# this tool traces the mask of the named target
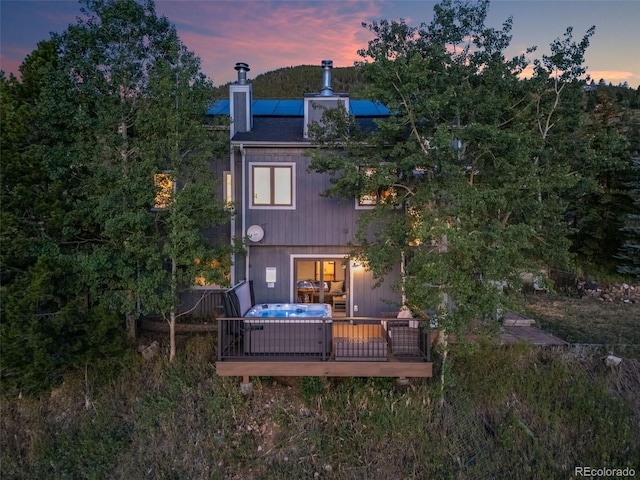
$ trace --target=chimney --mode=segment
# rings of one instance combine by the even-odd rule
[[[238,62],[234,68],[238,73],[238,79],[237,83],[241,85],[243,85],[247,84],[247,72],[250,71],[249,65],[246,63]]]
[[[303,138],[308,138],[309,125],[313,123],[318,123],[322,124],[322,117],[326,109],[333,109],[341,105],[349,112],[349,99],[348,94],[342,93],[334,93],[331,85],[332,81],[332,72],[333,64],[332,60],[323,60],[321,63],[323,73],[322,80],[322,88],[318,94],[305,94],[304,103],[304,117]]]
[[[234,67],[238,74],[238,78],[237,82],[231,84],[229,93],[231,122],[230,131],[230,137],[233,138],[236,133],[242,133],[251,131],[253,124],[252,105],[253,101],[252,94],[252,86],[247,80],[247,73],[250,69],[248,63],[238,62]]]
[[[331,86],[331,76],[333,65],[332,60],[323,60],[322,63],[323,74],[322,81],[322,88],[320,92],[320,96],[333,96],[333,90]]]

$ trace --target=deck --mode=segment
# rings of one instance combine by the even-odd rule
[[[399,319],[359,317],[335,317],[328,318],[218,318],[218,357],[216,365],[217,374],[223,376],[316,376],[395,377],[432,377],[431,348],[431,337],[428,325],[422,322]]]

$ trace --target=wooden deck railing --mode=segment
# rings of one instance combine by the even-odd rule
[[[341,317],[339,318],[218,318],[218,361],[283,361],[383,362],[388,361],[413,362],[431,362],[429,324],[423,321],[402,319],[363,317]]]

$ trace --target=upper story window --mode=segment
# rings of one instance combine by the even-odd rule
[[[363,209],[374,208],[377,204],[393,200],[396,194],[395,188],[389,187],[391,188],[375,188],[368,192],[356,198],[356,209]],[[370,177],[376,173],[376,169],[372,167],[367,167],[365,170],[365,176]]]
[[[391,201],[397,192],[392,188],[383,189],[373,190],[368,194],[363,195],[359,196],[356,200],[356,208],[362,209],[371,208],[375,207],[378,203],[382,203],[386,201]]]
[[[295,163],[250,163],[250,175],[251,197],[250,208],[257,209],[295,209]]]
[[[156,188],[156,192],[154,200],[154,210],[163,210],[168,208],[172,200],[172,196],[174,187],[174,182],[172,176],[167,173],[158,173],[154,175],[154,184]]]

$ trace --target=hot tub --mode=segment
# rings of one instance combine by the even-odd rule
[[[218,332],[219,337],[224,334],[226,341],[234,342],[241,336],[244,346],[244,354],[249,355],[289,355],[318,356],[324,359],[331,353],[332,341],[332,307],[327,304],[302,304],[292,303],[254,304],[254,296],[251,281],[244,281],[225,292],[223,297],[226,317],[243,319],[236,322],[225,322]]]
[[[244,316],[244,353],[250,355],[312,355],[326,357],[331,353],[332,331],[331,306],[327,304],[287,304],[267,304],[257,305],[248,310]]]
[[[309,304],[285,303],[283,304],[263,304],[254,306],[245,313],[244,317],[277,318],[330,318],[332,315],[331,306],[327,304]]]

